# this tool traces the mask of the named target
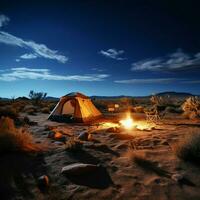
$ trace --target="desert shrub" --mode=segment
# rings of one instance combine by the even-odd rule
[[[6,152],[37,152],[42,150],[42,147],[37,144],[35,144],[33,138],[30,133],[29,133],[26,131],[21,129],[17,129],[14,124],[14,121],[11,119],[7,117],[2,117],[0,120],[0,151],[1,153]]]
[[[31,108],[27,110],[27,113],[30,115],[35,115],[36,114],[34,109],[31,109]]]
[[[102,111],[107,109],[107,104],[109,104],[105,101],[101,100],[93,100],[94,105],[100,110]]]
[[[188,118],[190,119],[194,119],[200,117],[200,99],[197,97],[191,97],[187,98],[185,102],[182,105],[182,109],[184,112],[184,114],[183,115]]]
[[[76,137],[72,137],[67,140],[69,141],[66,141],[65,145],[65,149],[68,151],[74,151],[72,152],[77,151],[78,151],[82,149],[83,142],[76,138]]]
[[[182,113],[183,111],[181,107],[167,106],[169,107],[166,107],[165,111],[169,113]]]
[[[3,115],[5,117],[9,117],[15,120],[16,119],[18,118],[19,114],[18,114],[16,109],[10,106],[6,107],[0,108],[0,119]]]
[[[177,156],[182,159],[186,161],[192,161],[190,162],[200,163],[200,133],[196,132],[193,132],[186,136],[173,146],[173,148]]]
[[[40,92],[34,92],[32,89],[29,94],[30,99],[32,100],[35,105],[38,105],[46,98],[47,94],[48,93]]]
[[[50,109],[47,107],[45,107],[41,109],[42,114],[43,113],[47,113],[46,114],[50,113]]]
[[[133,106],[131,110],[134,112],[139,113],[144,113],[144,107],[142,106],[135,106],[134,108]]]
[[[38,110],[38,108],[32,105],[26,105],[23,110],[23,112],[27,113],[31,115],[35,115],[35,114]]]
[[[151,97],[150,100],[153,105],[163,105],[164,103],[164,99],[161,97],[155,95]]]
[[[26,104],[25,102],[15,101],[17,102],[12,103],[12,107],[18,111],[19,112],[21,112],[24,108]]]
[[[52,111],[55,107],[57,104],[57,102],[53,103],[50,103],[48,106],[50,111]]]

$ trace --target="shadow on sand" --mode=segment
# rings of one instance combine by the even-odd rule
[[[34,197],[34,195],[31,191],[31,186],[34,187],[36,182],[37,177],[42,176],[40,175],[45,174],[46,171],[43,164],[43,156],[29,156],[24,154],[14,153],[11,153],[7,154],[1,155],[0,160],[0,189],[1,199],[5,199],[7,200],[12,199],[17,196],[15,195],[19,195],[20,199],[30,199]]]
[[[95,172],[83,174],[76,176],[72,175],[74,176],[67,175],[67,178],[72,182],[79,185],[87,186],[92,188],[103,189],[107,188],[108,187],[113,184],[112,180],[106,169],[103,167],[99,167],[99,168],[95,170]]]

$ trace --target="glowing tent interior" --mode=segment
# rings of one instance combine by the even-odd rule
[[[78,92],[72,92],[74,93],[70,93],[60,98],[60,100],[49,116],[48,120],[49,119],[58,121],[63,118],[68,119],[69,123],[70,121],[79,122],[87,122],[92,121],[102,116],[102,113],[95,107],[90,98]]]

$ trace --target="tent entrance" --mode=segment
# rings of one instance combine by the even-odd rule
[[[65,102],[62,108],[62,115],[69,115],[74,116],[75,110],[75,100],[69,100]]]

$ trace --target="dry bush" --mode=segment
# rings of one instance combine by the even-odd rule
[[[49,103],[49,105],[48,106],[50,111],[52,111],[55,107],[57,104],[57,102],[53,102],[55,103]]]
[[[12,103],[12,107],[18,111],[16,112],[22,112],[24,108],[27,103],[22,101],[21,102],[19,101]]]
[[[26,111],[29,115],[35,115],[36,114],[34,109],[31,109],[31,108]]]
[[[97,100],[93,100],[94,105],[100,110],[102,111],[107,109],[107,104],[108,106],[109,102],[102,100],[95,99]]]
[[[177,156],[182,159],[186,161],[190,161],[196,163],[200,163],[200,133],[195,131],[196,132],[193,132],[183,138],[177,143],[173,146],[173,148]]]
[[[37,152],[42,150],[42,149],[41,145],[35,144],[33,138],[30,133],[29,133],[26,131],[21,129],[17,129],[14,124],[14,121],[11,119],[7,117],[2,117],[0,120],[0,153],[5,152]]]
[[[69,141],[66,141],[65,145],[65,149],[68,151],[74,151],[72,152],[80,151],[82,148],[83,144],[84,143],[75,137],[72,137],[67,140]]]
[[[135,106],[137,107],[133,107],[132,110],[133,112],[140,113],[144,113],[144,107],[140,106]]]
[[[188,98],[187,98],[185,102],[182,104],[182,108],[184,112],[184,114],[183,114],[186,118],[193,119],[200,117],[200,99],[197,97],[190,97]]]
[[[169,106],[167,106],[165,110],[166,112],[171,113],[183,113],[183,111],[181,107]]]
[[[36,112],[38,112],[38,108],[32,105],[27,105],[26,107],[25,105],[23,112],[28,113],[30,115],[35,115]]]
[[[8,106],[6,107],[0,108],[0,119],[3,115],[5,117],[9,117],[15,120],[19,117],[19,115],[16,109],[10,106]]]
[[[50,112],[50,109],[47,107],[45,107],[41,109],[41,112],[47,114],[51,113]]]
[[[29,94],[29,96],[31,100],[34,105],[39,105],[43,102],[47,95],[47,93],[41,92],[36,92],[32,90],[31,90]]]

